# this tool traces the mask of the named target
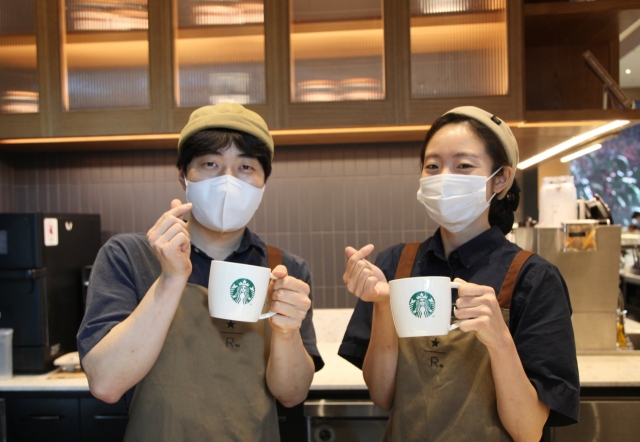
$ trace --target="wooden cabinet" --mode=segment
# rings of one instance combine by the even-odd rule
[[[380,126],[427,124],[453,106],[472,104],[488,108],[510,121],[523,119],[522,62],[522,2],[488,1],[485,10],[441,10],[429,10],[425,5],[443,3],[412,0],[358,0],[353,2],[305,0],[266,0],[240,3],[234,16],[246,17],[226,24],[222,9],[203,10],[204,4],[185,6],[177,0],[134,0],[113,11],[82,11],[87,2],[34,0],[39,98],[38,114],[0,114],[0,138],[61,137],[178,133],[196,106],[227,99],[238,100],[265,117],[271,129]],[[103,89],[101,100],[91,101],[82,96],[82,87]],[[484,66],[496,75],[484,75],[484,88],[473,87]],[[110,90],[114,69],[119,69],[121,91]],[[96,22],[110,23],[108,13],[126,21],[108,29]],[[478,31],[459,44],[450,46],[467,28]],[[435,65],[435,74],[423,75],[425,65]],[[500,51],[496,67],[491,62]],[[71,22],[82,19],[77,26]]]
[[[603,109],[603,84],[587,65],[582,55],[588,49],[616,81],[619,77],[620,49],[619,12],[628,9],[640,9],[640,3],[636,0],[613,0],[585,2],[543,2],[527,0],[524,6],[525,95],[526,99],[525,119],[530,122],[561,120],[587,120],[640,119],[639,110]]]

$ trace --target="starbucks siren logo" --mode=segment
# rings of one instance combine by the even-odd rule
[[[413,315],[419,318],[426,318],[432,315],[435,309],[435,300],[432,295],[426,292],[420,291],[411,296],[409,303],[409,308]]]
[[[246,279],[237,279],[232,285],[230,289],[230,296],[236,303],[241,304],[248,304],[254,298],[255,294],[255,286],[250,280]]]

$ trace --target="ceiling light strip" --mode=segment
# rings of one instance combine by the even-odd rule
[[[518,166],[518,169],[525,169],[533,165],[550,158],[562,152],[579,145],[599,135],[601,135],[629,124],[629,120],[617,120],[572,138],[526,160],[521,162]]]
[[[563,163],[565,163],[573,160],[589,153],[599,150],[602,146],[602,144],[595,144],[566,156],[563,157],[559,160]]]

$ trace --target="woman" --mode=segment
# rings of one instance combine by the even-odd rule
[[[566,286],[556,267],[537,255],[522,250],[504,238],[512,226],[519,199],[519,189],[514,180],[518,159],[517,143],[506,123],[483,110],[473,107],[455,108],[435,121],[428,133],[421,153],[422,173],[418,198],[440,227],[433,236],[420,244],[399,244],[380,253],[374,266],[365,259],[373,250],[373,244],[358,250],[347,247],[348,262],[343,282],[359,300],[340,349],[340,355],[361,367],[373,401],[391,413],[385,437],[386,441],[445,440],[495,440],[540,441],[544,426],[567,425],[578,421],[579,383],[570,302]],[[456,292],[454,316],[461,321],[459,329],[445,336],[398,339],[391,315],[388,280],[411,276],[446,276],[463,283]]]

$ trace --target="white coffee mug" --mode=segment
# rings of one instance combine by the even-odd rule
[[[209,279],[208,296],[210,316],[221,319],[233,320],[243,322],[253,322],[273,316],[276,312],[261,313],[265,303],[270,279],[278,279],[272,275],[269,268],[214,260],[211,264]]]
[[[413,277],[394,280],[389,283],[392,315],[397,333],[400,338],[413,337],[446,335],[451,330],[458,328],[459,323],[451,324],[452,300],[451,288],[459,288],[460,283],[455,283],[446,277]]]

